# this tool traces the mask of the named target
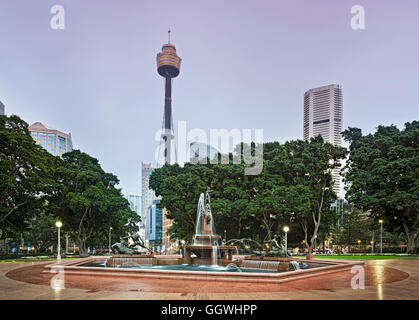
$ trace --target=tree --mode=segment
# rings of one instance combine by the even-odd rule
[[[111,225],[115,234],[120,233],[121,235],[129,231],[126,225],[129,218],[133,218],[138,219],[137,214],[130,209],[128,201],[121,195],[121,190],[115,187],[120,181],[112,174],[104,172],[100,165],[98,160],[78,150],[74,150],[63,155],[63,166],[56,168],[55,176],[59,184],[50,200],[50,205],[54,207],[57,213],[63,221],[63,225],[72,237],[77,240],[81,254],[87,253],[87,242],[91,239],[104,236],[108,231]]]
[[[150,178],[150,188],[154,190],[157,196],[163,196],[159,206],[167,209],[167,218],[175,220],[170,230],[173,236],[190,242],[194,234],[196,226],[196,216],[197,204],[200,193],[205,192],[208,186],[211,186],[211,182],[213,178],[213,172],[210,166],[195,164],[191,164],[187,163],[182,169],[178,164],[170,165],[166,165],[161,168],[154,170]]]
[[[307,141],[303,140],[298,140],[286,142],[283,146],[273,151],[275,154],[273,160],[267,163],[268,170],[273,174],[282,176],[283,182],[275,187],[274,191],[278,194],[278,199],[271,204],[279,211],[289,215],[292,220],[298,222],[304,233],[304,243],[309,253],[311,253],[322,221],[329,215],[335,214],[330,209],[330,205],[337,198],[332,189],[333,183],[331,172],[332,170],[339,167],[339,161],[345,157],[345,149],[325,142],[320,135]]]
[[[38,216],[33,218],[28,222],[27,227],[23,235],[24,239],[31,243],[31,244],[35,249],[38,253],[46,252],[48,248],[55,244],[57,240],[56,236],[53,236],[57,233],[57,229],[55,226],[56,219],[53,215],[42,212]]]
[[[307,248],[311,249],[322,220],[330,213],[329,206],[335,196],[332,190],[332,180],[330,172],[345,155],[344,149],[324,142],[320,136],[310,141],[297,140],[281,145],[277,142],[268,143],[263,146],[264,160],[263,170],[260,175],[250,176],[244,175],[244,168],[248,166],[243,163],[233,164],[232,159],[239,156],[237,149],[235,154],[228,154],[229,164],[186,164],[183,168],[177,165],[167,165],[154,171],[150,178],[150,187],[155,191],[157,196],[162,196],[161,207],[168,209],[168,218],[173,219],[174,223],[171,230],[176,237],[190,240],[195,231],[196,207],[199,194],[209,186],[212,191],[212,208],[218,232],[227,230],[230,238],[250,237],[262,241],[270,241],[276,233],[282,233],[283,224],[298,220],[305,232],[306,243],[310,233],[311,241]]]
[[[373,225],[369,216],[361,210],[356,208],[352,208],[352,210],[347,210],[343,212],[343,218],[340,225],[340,231],[341,241],[340,245],[346,245],[350,253],[351,250],[351,246],[357,244],[357,240],[361,240],[363,243],[368,242],[372,239]]]
[[[27,123],[17,116],[13,115],[9,117],[5,116],[0,116],[0,237],[3,230],[10,229],[23,231],[25,227],[25,221],[30,220],[45,204],[45,200],[49,194],[54,183],[51,172],[51,169],[61,160],[57,157],[54,157],[41,147],[35,143],[29,132]]]
[[[370,210],[376,220],[381,217],[386,225],[396,230],[401,227],[407,237],[407,252],[411,252],[415,249],[419,231],[419,213],[418,209],[419,197],[419,157],[418,153],[419,139],[419,121],[414,121],[405,125],[405,129],[401,131],[395,126],[379,126],[374,134],[362,135],[362,131],[357,128],[349,128],[343,132],[344,139],[350,143],[350,155],[346,167],[345,181],[348,183],[347,194],[348,199],[356,206],[365,210]]]

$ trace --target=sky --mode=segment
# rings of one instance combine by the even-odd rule
[[[419,2],[415,0],[227,0],[123,0],[0,0],[0,100],[6,105],[6,115],[17,114],[30,124],[37,121],[72,134],[74,147],[98,158],[104,170],[117,175],[124,193],[140,193],[141,162],[153,163],[157,144],[155,134],[162,126],[164,103],[164,79],[157,74],[156,55],[167,40],[167,30],[171,29],[171,40],[182,60],[180,76],[173,80],[173,114],[176,134],[177,121],[187,121],[187,129],[200,128],[209,133],[210,129],[263,129],[264,141],[281,141],[303,138],[303,94],[309,89],[333,83],[343,85],[343,127],[359,127],[366,133],[373,132],[377,126],[394,124],[402,128],[405,122],[418,120],[419,104],[418,86],[419,82]],[[365,30],[352,30],[351,25],[351,7],[360,4],[365,8]],[[50,22],[54,15],[50,11],[55,4],[65,8],[65,30],[51,29]]]

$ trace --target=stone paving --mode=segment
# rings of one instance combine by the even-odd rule
[[[104,277],[76,276],[65,276],[65,289],[53,289],[50,284],[50,280],[54,275],[42,275],[41,272],[46,262],[0,263],[0,299],[37,300],[64,299],[89,300],[113,299],[172,300],[214,300],[282,300],[291,299],[354,300],[412,299],[419,300],[419,259],[396,259],[392,260],[371,260],[365,262],[365,289],[351,289],[350,282],[353,275],[349,270],[337,272],[332,274],[278,284],[238,283],[232,283],[193,281],[116,278]]]

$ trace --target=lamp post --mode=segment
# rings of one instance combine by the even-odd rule
[[[374,230],[372,230],[372,234],[371,249],[371,253],[374,253]]]
[[[112,251],[111,250],[111,233],[113,228],[111,227],[110,226],[109,233],[109,253],[110,255]]]
[[[61,221],[57,221],[55,224],[58,229],[58,237],[57,258],[58,261],[61,261],[60,248],[60,228],[62,227],[62,223]]]
[[[379,222],[381,226],[380,229],[381,234],[380,237],[380,254],[382,254],[382,250],[383,242],[382,244],[383,236],[383,220],[381,219],[377,222]]]
[[[283,230],[285,233],[285,253],[287,256],[287,234],[289,230],[289,227],[288,226],[284,226]]]
[[[358,240],[357,242],[359,247],[359,251],[361,249],[361,245],[359,244],[361,244],[361,240]]]

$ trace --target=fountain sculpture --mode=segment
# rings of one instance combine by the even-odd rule
[[[115,254],[126,254],[131,255],[136,254],[140,254],[142,249],[144,249],[151,253],[151,251],[145,244],[138,231],[137,231],[126,237],[121,237],[119,242],[112,245],[112,252]],[[137,227],[138,228],[137,224],[133,219],[129,219],[128,226],[133,228]]]
[[[237,249],[233,246],[223,246],[219,245],[220,236],[216,234],[214,220],[211,209],[210,200],[210,194],[211,190],[208,188],[205,194],[201,193],[198,203],[196,222],[196,226],[193,245],[186,245],[184,248],[184,259],[186,264],[215,265],[225,265],[232,262],[232,253]],[[195,254],[196,257],[192,257],[192,253]]]

